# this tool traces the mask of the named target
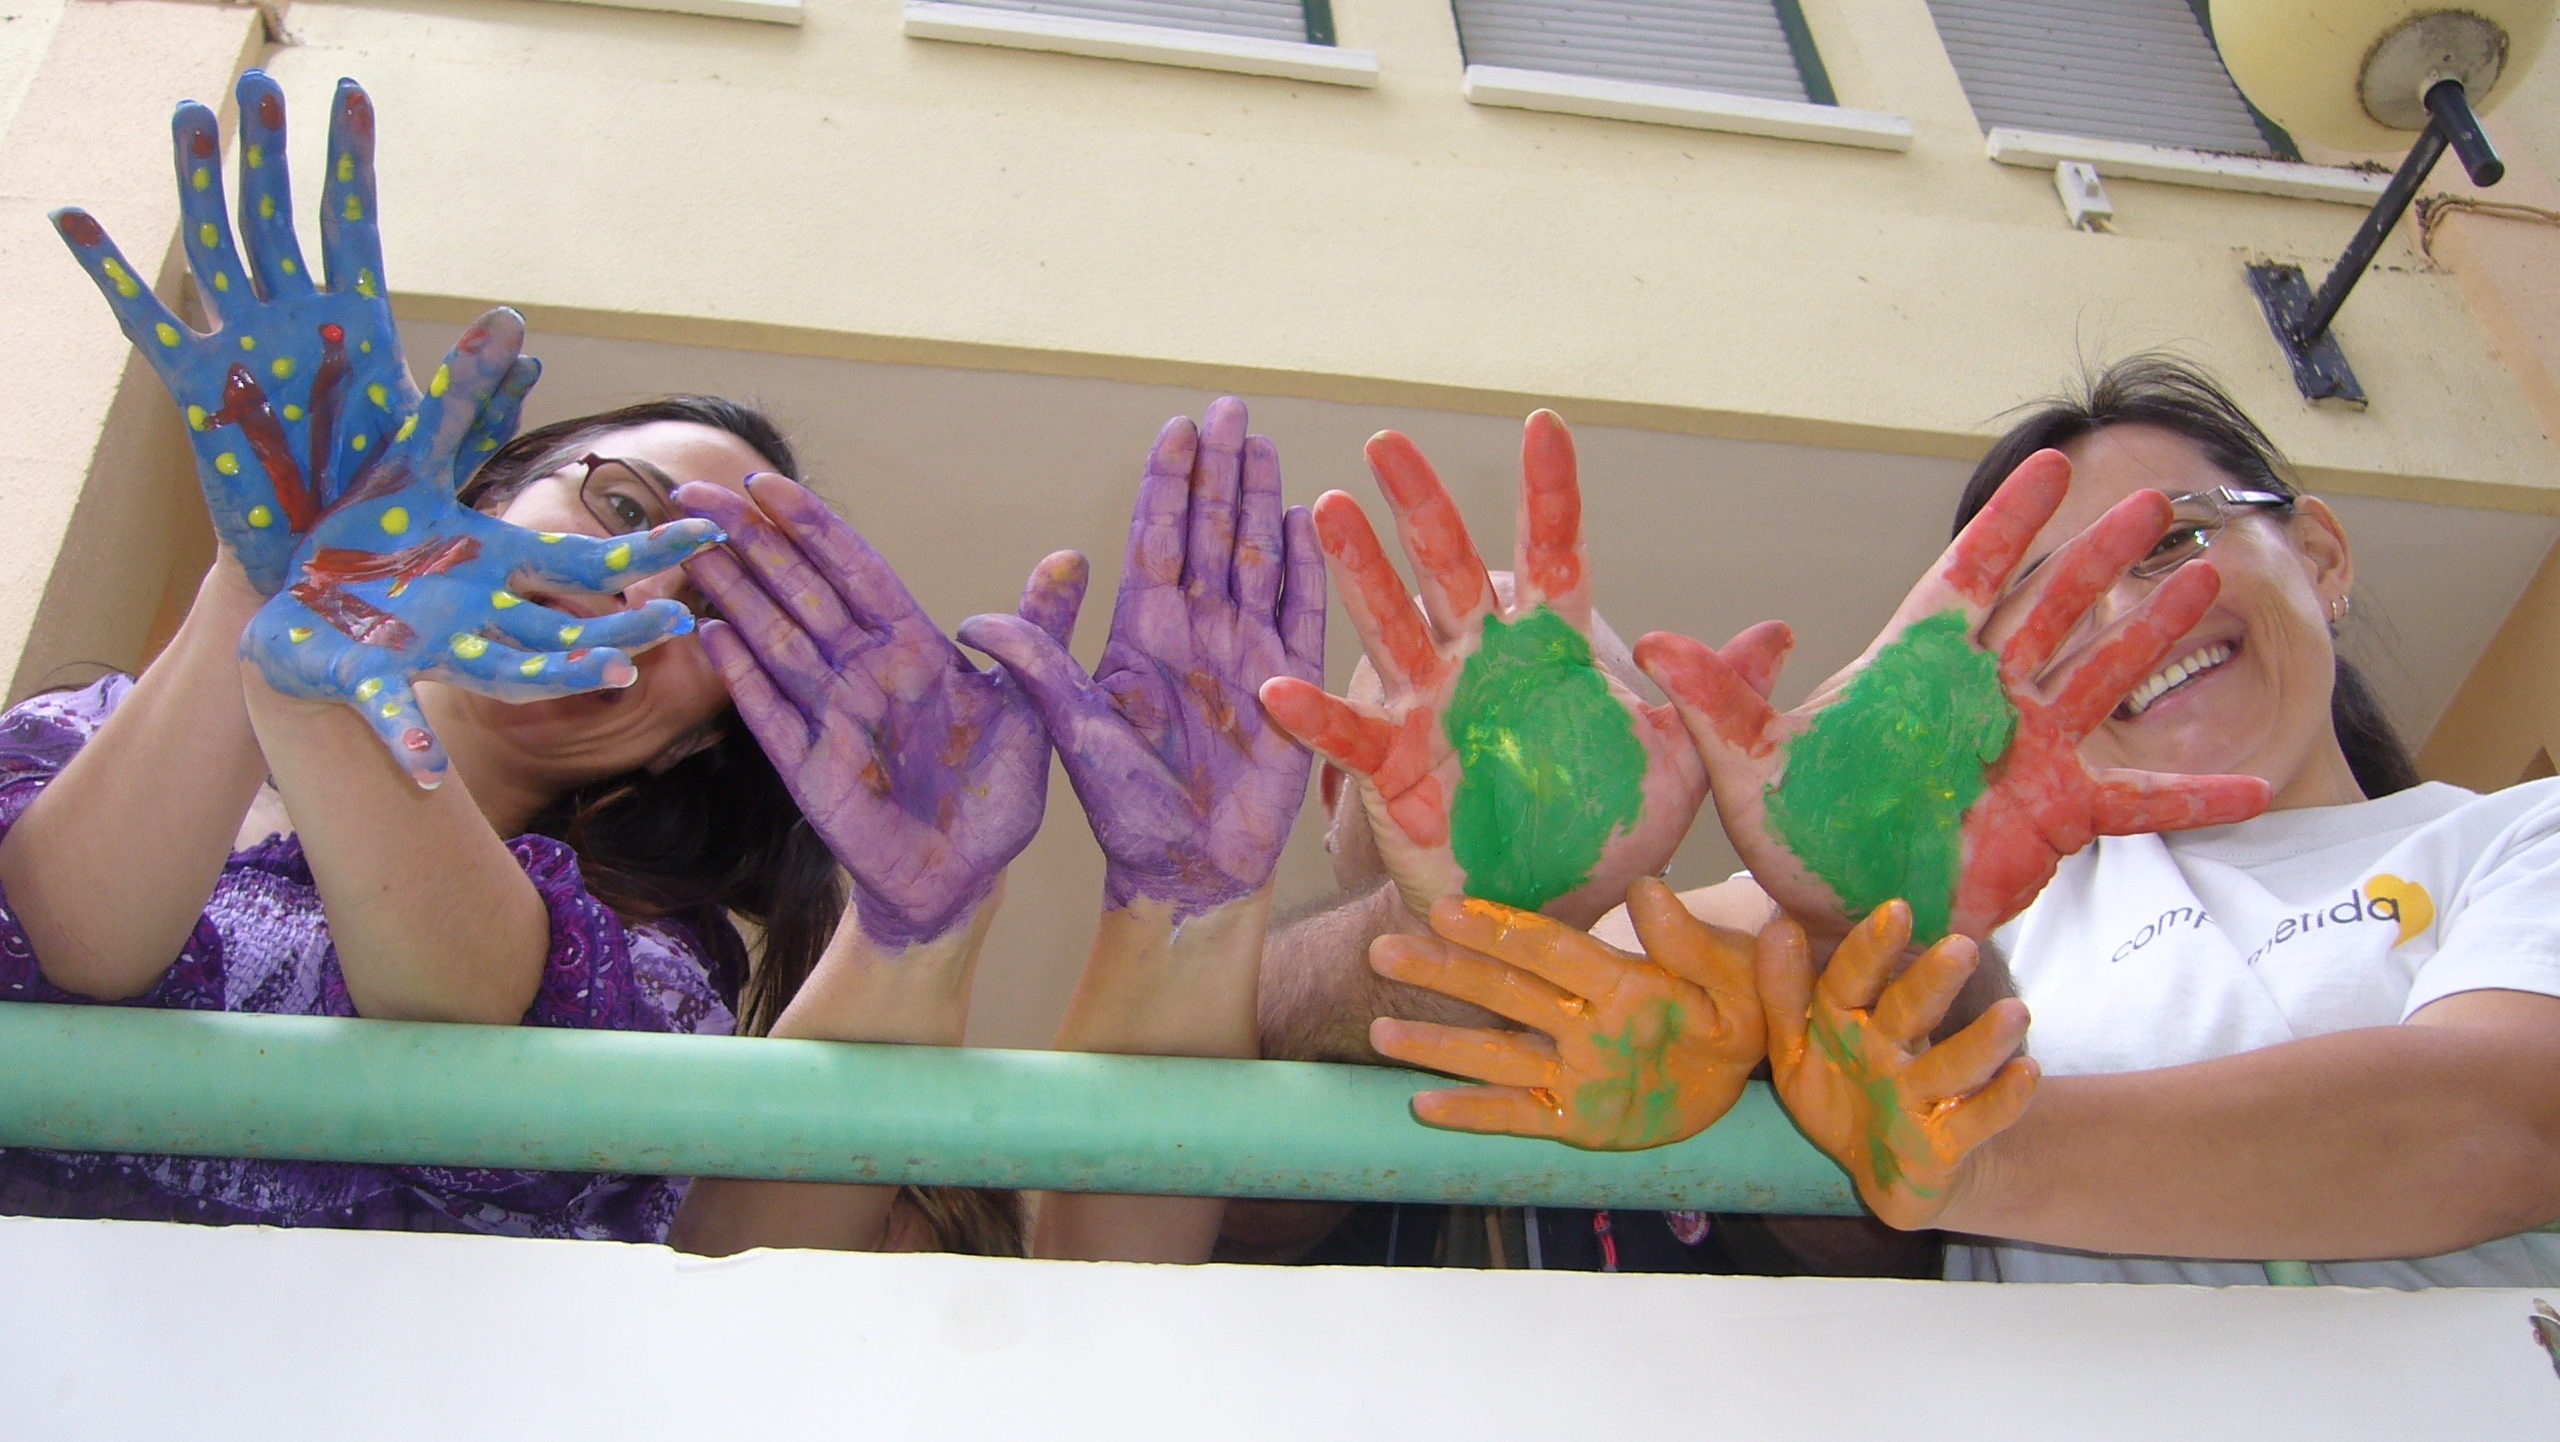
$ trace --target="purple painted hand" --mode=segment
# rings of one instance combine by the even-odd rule
[[[1311,755],[1269,722],[1255,698],[1263,681],[1285,675],[1316,683],[1321,677],[1326,599],[1324,565],[1307,508],[1283,508],[1277,452],[1267,437],[1246,435],[1246,407],[1233,397],[1212,403],[1201,426],[1177,417],[1158,436],[1141,483],[1109,642],[1094,675],[1088,677],[1058,638],[1022,618],[974,616],[959,628],[962,641],[997,658],[1039,709],[1106,856],[1106,905],[1116,911],[1142,896],[1168,907],[1178,920],[1251,894],[1267,884],[1306,794]]]
[[[1048,776],[1049,738],[1022,691],[1001,671],[980,671],[937,629],[879,553],[813,494],[784,477],[763,474],[749,480],[751,498],[699,481],[678,489],[679,502],[728,531],[730,543],[690,560],[688,572],[726,619],[704,624],[702,639],[744,717],[807,816],[854,879],[858,921],[869,938],[892,950],[921,945],[965,924],[1042,823]],[[1072,633],[1088,577],[1083,556],[1059,551],[1039,563],[1025,588],[1018,622],[1059,645]]]

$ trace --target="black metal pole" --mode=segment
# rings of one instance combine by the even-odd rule
[[[2504,166],[2470,104],[2460,81],[2444,80],[2429,88],[2424,101],[2433,119],[2433,128],[2441,130],[2475,186],[2492,187],[2503,178]]]
[[[2448,145],[2441,118],[2435,118],[2423,131],[2382,195],[2316,293],[2294,340],[2305,350],[2320,340],[2352,289],[2373,260],[2384,240],[2406,211],[2419,188]]]

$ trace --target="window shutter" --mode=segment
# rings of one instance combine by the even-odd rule
[[[1819,79],[1819,62],[1800,68],[1798,57],[1813,54],[1791,0],[1453,0],[1465,62],[1597,78],[1659,84],[1784,101],[1834,103],[1827,81]]]
[[[970,3],[1001,10],[1135,24],[1190,31],[1300,43],[1333,43],[1329,25],[1311,27],[1307,0],[965,0]]]
[[[1977,117],[1986,129],[2005,127],[2208,151],[2266,156],[2280,153],[2236,90],[2195,10],[2184,0],[1929,0],[1935,23]]]

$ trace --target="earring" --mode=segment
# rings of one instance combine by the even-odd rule
[[[2328,618],[2333,626],[2343,621],[2351,609],[2351,597],[2343,594],[2332,600],[2328,607]]]

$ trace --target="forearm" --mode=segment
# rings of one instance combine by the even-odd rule
[[[803,983],[769,1033],[776,1038],[953,1046],[963,1039],[974,968],[1001,897],[1001,883],[961,926],[945,937],[906,948],[889,948],[867,937],[850,908],[815,971]],[[884,1245],[897,1187],[702,1178],[692,1182],[667,1240],[675,1249],[718,1257],[760,1246],[875,1251]]]
[[[2397,1025],[2343,1032],[2177,1068],[2103,1076],[2047,1078],[2021,1121],[1979,1150],[1938,1223],[1947,1229],[2117,1254],[2318,1260],[2423,1256],[2454,1250],[2541,1224],[2560,1214],[2560,1047],[2529,1033]]]
[[[143,673],[110,720],[45,789],[0,844],[0,881],[50,983],[106,1001],[137,996],[156,985],[196,927],[241,823],[266,771],[243,701],[237,653],[241,632],[263,601],[227,558],[209,571],[178,634]]]
[[[1473,1027],[1510,1025],[1491,1013],[1461,1001],[1379,976],[1368,963],[1370,944],[1385,934],[1426,932],[1405,907],[1395,884],[1385,881],[1371,891],[1290,923],[1272,934],[1264,952],[1258,998],[1259,1055],[1275,1059],[1390,1065],[1369,1043],[1370,1022],[1381,1016]]]
[[[243,669],[240,682],[257,735],[310,862],[351,999],[360,1015],[374,1018],[514,1024],[535,1001],[551,947],[547,904],[514,855],[486,821],[459,773],[435,790],[421,790],[391,761],[362,719],[346,706],[288,698],[275,693],[253,670]]]
[[[1059,1050],[1206,1057],[1251,1057],[1257,1054],[1256,988],[1272,900],[1268,883],[1258,892],[1175,923],[1165,907],[1146,898],[1102,915],[1092,952],[1057,1036]],[[1035,1228],[1034,1255],[1044,1257],[1181,1262],[1205,1261],[1214,1247],[1224,1205],[1219,1199],[1058,1194],[1043,1199]]]

